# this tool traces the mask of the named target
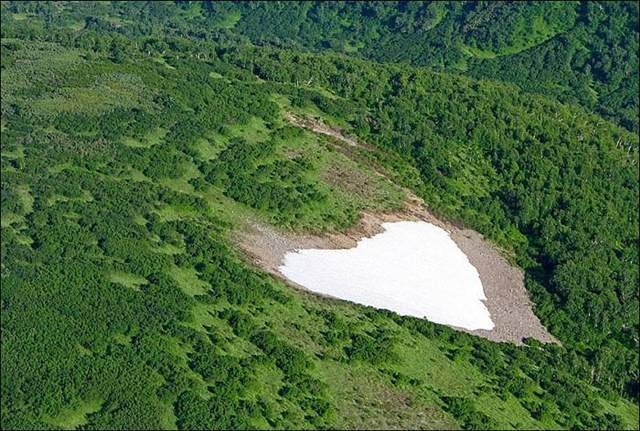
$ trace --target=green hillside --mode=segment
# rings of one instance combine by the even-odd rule
[[[399,62],[514,83],[524,90],[549,95],[568,103],[581,105],[633,131],[638,131],[638,2],[428,2],[229,2],[208,2],[180,1],[177,8],[170,2],[117,2],[111,5],[89,2],[68,7],[56,3],[47,6],[19,1],[9,6],[23,30],[33,14],[45,14],[50,25],[74,29],[115,30],[120,34],[163,37],[167,33],[223,43],[247,43],[315,51],[329,50],[383,62]],[[37,26],[28,31],[43,31]]]
[[[278,5],[256,2],[242,2],[230,4],[212,4],[211,11],[202,15],[206,18],[239,12],[240,18],[234,28],[255,43],[317,51],[327,49],[384,62],[400,62],[446,70],[471,76],[511,82],[528,91],[554,96],[565,102],[577,104],[602,115],[633,131],[638,131],[638,2],[556,2],[357,2],[353,4],[338,2],[304,2],[293,5],[284,3]]]
[[[133,2],[129,3],[3,2],[1,28],[1,374],[1,429],[318,429],[490,429],[638,429],[638,267],[637,4],[560,3],[524,5],[420,3],[287,3]],[[482,232],[521,267],[538,316],[561,345],[496,343],[430,322],[317,296],[292,288],[252,264],[235,245],[237,231],[253,221],[295,232],[338,232],[354,225],[360,212],[397,210],[404,199],[404,188],[423,198],[438,215]],[[287,122],[287,113],[316,117],[351,134],[368,146],[351,148]],[[592,26],[599,7],[611,10]],[[635,24],[635,39],[624,29]],[[447,35],[436,50],[428,46]]]

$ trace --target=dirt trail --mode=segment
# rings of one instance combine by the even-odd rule
[[[407,220],[414,221],[424,221],[440,227],[447,231],[458,246],[467,256],[471,264],[478,270],[487,300],[485,302],[495,326],[493,330],[480,330],[470,331],[460,328],[459,329],[495,341],[521,343],[523,338],[534,338],[543,342],[558,342],[541,323],[533,311],[533,305],[524,286],[524,274],[520,269],[513,266],[478,232],[458,227],[433,215],[422,200],[407,190],[407,198],[402,211],[373,213],[363,211],[356,225],[344,232],[317,235],[296,233],[281,230],[258,221],[250,221],[236,232],[235,238],[238,245],[256,265],[298,288],[304,288],[286,279],[278,270],[284,259],[286,253],[293,250],[314,248],[323,249],[354,248],[359,240],[383,232],[382,223]],[[303,127],[344,140],[345,139],[338,130],[339,138],[333,134],[335,130],[317,121],[302,120],[288,113],[284,116],[294,124]],[[329,130],[333,132],[327,133],[315,129]],[[349,145],[361,145],[357,143]]]
[[[346,134],[340,129],[331,127],[318,120],[297,116],[289,112],[284,112],[283,116],[287,121],[296,126],[310,130],[317,133],[332,137],[354,147],[365,147],[354,137]]]

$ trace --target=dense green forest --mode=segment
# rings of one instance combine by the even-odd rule
[[[630,130],[638,131],[638,2],[405,2],[306,2],[276,5],[262,2],[212,3],[209,15],[239,16],[235,29],[257,44],[316,50],[328,49],[385,62],[401,62],[464,74],[474,77],[511,82],[526,90],[551,95],[563,101],[581,105],[619,123]]]
[[[638,4],[621,2],[540,3],[338,2],[265,3],[183,2],[2,2],[1,31],[1,354],[1,429],[450,428],[477,429],[497,428],[638,429],[638,356]],[[511,254],[522,269],[539,318],[560,341],[561,345],[495,343],[423,320],[314,296],[291,288],[248,263],[233,245],[234,229],[248,220],[261,220],[285,229],[332,231],[352,226],[361,210],[392,210],[401,204],[403,186],[420,196],[440,215],[478,230]],[[326,138],[289,125],[283,111],[319,116],[376,148],[344,155]],[[367,177],[368,190],[347,182]],[[382,181],[375,173],[383,169],[395,184]],[[346,183],[331,180],[337,170]]]
[[[62,5],[48,6],[25,2],[10,6],[19,14],[41,13],[46,25],[110,31],[115,30],[120,34],[163,37],[166,33],[225,44],[248,43],[300,50],[322,51],[327,50],[384,62],[399,62],[481,78],[514,83],[524,90],[548,95],[568,103],[580,105],[637,133],[639,108],[638,93],[639,6],[637,2],[554,1],[454,2],[435,1],[337,2],[268,2],[180,1],[174,2],[117,2],[112,5],[87,2],[68,8]],[[148,48],[165,49],[162,40],[153,40]],[[44,31],[40,25],[27,31]]]

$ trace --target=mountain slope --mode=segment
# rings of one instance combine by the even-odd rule
[[[584,110],[503,85],[401,65],[384,65],[343,57],[202,41],[191,36],[159,38],[119,33],[132,23],[116,20],[120,6],[92,9],[96,26],[74,26],[67,18],[84,13],[84,4],[43,5],[29,15],[8,14],[2,4],[2,242],[2,428],[290,428],[559,428],[637,428],[637,417],[637,256],[638,140],[633,134]],[[252,266],[233,245],[235,228],[253,220],[291,230],[338,231],[354,224],[360,211],[382,211],[399,207],[403,186],[412,189],[442,215],[476,228],[507,250],[524,270],[540,316],[563,345],[502,345],[421,320],[318,297],[293,289]],[[344,153],[324,137],[287,124],[284,111],[317,116],[366,143],[371,151]],[[189,7],[174,13],[173,20],[189,20]],[[377,181],[376,170],[384,170],[394,182]],[[348,180],[370,184],[366,196]],[[336,182],[335,170],[353,175]],[[46,15],[49,7],[62,8],[56,15]]]

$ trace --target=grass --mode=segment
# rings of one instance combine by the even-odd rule
[[[245,357],[259,353],[258,348],[247,340],[243,338],[235,336],[231,328],[226,322],[215,315],[221,309],[228,308],[228,304],[221,303],[209,304],[198,302],[191,310],[191,319],[184,325],[207,334],[214,333],[217,337],[222,337],[225,341],[224,349],[227,354],[238,357]]]
[[[193,351],[191,345],[185,344],[182,343],[175,338],[170,336],[164,336],[163,338],[165,350],[173,355],[173,359],[177,364],[187,371],[187,375],[191,381],[192,389],[203,398],[206,399],[210,398],[211,394],[207,388],[207,382],[203,379],[201,375],[191,370],[188,365],[189,359],[188,355]],[[171,430],[176,428],[167,428]]]
[[[226,78],[218,72],[212,71],[209,73],[209,77],[213,79],[221,79],[226,80]]]
[[[419,379],[424,382],[428,382],[429,386],[451,396],[469,396],[473,394],[473,389],[483,384],[484,379],[481,373],[470,362],[449,359],[441,349],[441,344],[421,338],[414,338],[415,344],[411,345],[399,344],[395,350],[399,359],[398,369],[405,374]]]
[[[98,399],[84,402],[79,405],[72,408],[65,409],[59,414],[48,421],[50,424],[65,430],[74,430],[87,423],[87,415],[97,412],[102,408],[103,401]]]
[[[57,114],[63,112],[82,112],[82,111],[94,113],[104,112],[117,107],[131,107],[138,104],[133,102],[124,94],[117,96],[112,95],[109,91],[97,88],[74,88],[61,91],[61,94],[55,95],[38,100],[34,102],[34,108],[41,112],[52,113]]]
[[[271,304],[265,326],[272,328],[295,345],[323,359],[315,359],[312,375],[324,382],[336,409],[330,427],[341,429],[358,428],[362,429],[409,428],[442,429],[457,428],[455,421],[441,409],[438,398],[428,390],[417,392],[396,387],[375,366],[365,363],[334,360],[329,352],[340,353],[343,347],[327,346],[322,342],[324,323],[311,309],[330,310],[357,327],[362,327],[359,321],[362,307],[323,298],[304,292],[295,291],[288,304]],[[419,337],[420,344],[411,346],[401,346],[397,352],[401,362],[393,366],[411,377],[426,378],[427,371],[438,374],[440,381],[448,385],[464,387],[482,382],[476,369],[469,365],[462,367],[453,363],[438,348],[436,344]],[[390,410],[396,413],[392,416],[388,415]],[[343,403],[337,400],[350,400]]]
[[[55,43],[41,42],[30,42],[16,59],[16,66],[3,71],[2,76],[3,91],[2,93],[3,103],[12,103],[21,98],[20,93],[32,87],[34,81],[40,81],[44,83],[48,83],[54,88],[60,88],[61,82],[51,82],[52,76],[65,74],[74,69],[83,62],[82,57],[82,50],[62,48]],[[47,99],[38,99],[29,102],[35,107]],[[39,112],[47,115],[50,112]],[[82,110],[82,105],[77,106]],[[65,93],[61,89],[60,94]],[[50,108],[55,109],[53,104]],[[6,86],[5,83],[12,83]]]
[[[83,21],[72,21],[66,26],[69,28],[77,32],[78,32],[84,29],[85,27],[85,22]]]
[[[241,14],[239,11],[235,11],[226,15],[218,22],[218,26],[225,29],[231,29],[235,27],[235,26],[241,18]]]
[[[378,374],[367,367],[360,367],[334,361],[322,361],[316,368],[318,376],[327,383],[330,392],[334,400],[346,400],[335,404],[337,411],[334,417],[335,422],[332,426],[341,429],[446,429],[457,428],[456,422],[435,403],[429,403],[416,398],[413,394],[395,387],[391,384],[382,380]]]
[[[196,303],[191,309],[190,318],[183,324],[186,326],[207,334],[214,334],[224,340],[224,349],[227,354],[239,357],[245,357],[257,354],[261,351],[246,339],[235,335],[233,330],[225,320],[217,317],[217,312],[231,307],[224,299],[215,303],[205,303],[198,301],[196,297]],[[169,274],[186,294],[193,297],[208,291],[210,287],[209,284],[199,279],[197,271],[192,268],[182,268],[173,266],[169,271]]]
[[[21,21],[25,20],[31,16],[32,15],[30,15],[26,13],[13,13],[12,15],[13,19],[17,21]]]
[[[343,48],[343,51],[347,53],[356,53],[360,50],[364,48],[365,48],[365,44],[362,42],[357,42],[353,43],[349,41],[345,41]]]
[[[145,226],[147,223],[148,222],[144,216],[140,215],[136,215],[133,219],[133,222],[141,226]]]
[[[482,394],[474,400],[477,409],[491,417],[498,422],[498,429],[557,429],[561,428],[558,424],[553,421],[540,422],[533,419],[527,410],[522,406],[518,400],[511,395],[504,401],[496,397],[485,394]]]
[[[58,114],[64,112],[82,112],[95,115],[116,108],[129,108],[145,106],[150,106],[149,95],[146,91],[145,85],[139,77],[123,73],[113,73],[108,75],[104,75],[90,86],[86,87],[68,87],[60,88],[54,93],[33,101],[33,106],[36,111],[45,114]]]
[[[261,399],[269,405],[269,409],[276,412],[281,416],[285,411],[282,405],[284,400],[276,396],[283,383],[283,374],[278,368],[268,365],[259,365],[255,370],[255,377],[247,389],[249,396],[255,400]],[[251,428],[260,429],[269,429],[273,427],[264,419],[259,418],[262,420],[254,420]],[[294,406],[287,411],[299,416],[302,413]]]
[[[205,161],[214,160],[220,152],[224,147],[227,142],[227,140],[218,135],[212,134],[206,138],[204,137],[198,139],[194,145],[196,150],[199,154],[199,159]]]
[[[5,157],[12,160],[24,160],[24,147],[20,145],[16,145],[13,150],[10,150],[3,148],[1,152],[0,153],[2,157]]]
[[[89,202],[93,201],[93,197],[90,192],[84,190],[82,196],[76,197],[70,197],[58,194],[53,194],[47,198],[47,205],[50,206],[54,205],[58,202],[67,202],[71,201],[76,202]]]
[[[154,249],[153,250],[158,253],[172,255],[183,254],[185,251],[183,247],[180,247],[169,243],[165,243],[152,248]]]
[[[191,318],[185,325],[205,333],[208,332],[206,327],[228,328],[228,325],[213,315],[214,312],[223,307],[219,304],[214,305],[212,304],[197,303],[191,310]]]
[[[122,345],[127,345],[131,344],[132,336],[120,333],[116,333],[112,337],[115,342]]]
[[[166,62],[166,60],[163,56],[159,56],[152,59],[155,62],[165,66],[166,68],[171,70],[175,70],[175,67]]]
[[[351,400],[347,402],[334,403],[336,409],[331,426],[342,429],[357,428],[404,428],[447,429],[459,426],[451,416],[443,411],[440,396],[468,397],[475,400],[476,408],[488,415],[504,429],[520,427],[531,429],[559,427],[552,421],[535,421],[517,399],[510,396],[505,400],[486,395],[485,385],[489,384],[481,371],[464,356],[455,359],[448,356],[446,343],[410,334],[407,330],[390,321],[386,325],[387,329],[395,333],[396,343],[394,349],[397,357],[389,363],[374,365],[359,361],[351,362],[339,358],[344,346],[337,344],[329,346],[321,342],[325,325],[311,310],[316,309],[330,310],[352,324],[357,331],[373,329],[373,323],[360,321],[362,307],[320,297],[295,290],[290,302],[286,304],[271,304],[264,325],[274,330],[295,345],[316,356],[312,374],[327,384],[327,389],[334,400]],[[387,374],[382,371],[386,368],[398,371],[409,378],[418,379],[419,384],[413,386],[406,383],[394,385]],[[389,415],[390,410],[395,412],[394,416]]]
[[[50,167],[47,169],[48,173],[52,174],[56,174],[62,172],[66,170],[69,170],[73,168],[73,164],[69,162],[65,162],[60,164],[54,165]]]
[[[355,150],[347,154],[341,154],[341,149],[328,143],[328,137],[303,130],[298,136],[276,142],[276,149],[266,162],[302,156],[312,162],[312,168],[305,174],[308,181],[317,185],[327,196],[326,202],[312,203],[295,215],[294,219],[284,223],[293,228],[316,227],[323,229],[335,229],[343,225],[347,215],[355,210],[366,209],[390,210],[399,208],[404,198],[404,192],[376,173],[370,166],[370,162],[358,156]],[[198,196],[206,200],[213,214],[236,225],[257,217],[270,220],[269,212],[252,209],[225,196],[220,188],[213,186],[207,187],[203,190],[195,191],[189,180],[201,175],[193,159],[186,164],[185,173],[179,178],[167,178],[157,181],[162,185],[175,191]],[[241,137],[249,142],[259,143],[269,139],[271,131],[261,118],[253,117],[248,123],[228,126],[223,134],[210,133],[196,141],[197,160],[213,160],[233,137]],[[181,219],[197,215],[189,208],[164,207],[156,211],[166,221]],[[132,171],[127,178],[142,181],[150,181],[144,176]],[[167,248],[159,251],[171,253],[179,251]],[[161,139],[163,132],[153,134],[156,139]],[[279,97],[278,102],[286,105],[286,99]],[[360,160],[356,161],[352,160],[355,154]]]
[[[120,271],[113,271],[108,274],[109,280],[113,283],[119,284],[125,287],[138,291],[140,291],[140,287],[148,283],[147,279],[141,276],[131,273],[124,272]]]
[[[259,216],[255,210],[224,195],[221,189],[214,186],[209,186],[205,191],[198,193],[207,203],[212,214],[224,221],[225,221],[237,226],[241,226],[246,222]]]
[[[0,216],[0,227],[4,228],[10,226],[14,224],[22,223],[24,221],[24,217],[18,214],[12,213],[13,212],[4,211]]]
[[[467,45],[461,45],[462,52],[474,57],[484,59],[490,59],[502,56],[514,55],[550,40],[558,34],[562,32],[562,29],[553,27],[547,24],[542,16],[536,16],[531,29],[520,29],[517,33],[516,41],[512,45],[504,47],[496,51],[474,47]]]
[[[179,178],[166,178],[159,181],[160,184],[175,191],[185,193],[194,193],[194,188],[189,182],[190,179],[196,178],[202,176],[196,165],[191,161],[190,161],[184,165],[185,173]]]
[[[23,185],[16,188],[16,192],[19,198],[23,208],[25,214],[31,213],[33,210],[34,198],[31,194],[30,189],[28,185]]]
[[[293,107],[289,98],[283,94],[273,93],[270,99],[280,107],[281,111],[287,111],[295,114],[300,117],[304,117],[319,118],[326,124],[337,126],[348,132],[351,131],[351,126],[342,118],[335,117],[323,112],[313,104],[309,104],[303,107]],[[320,86],[310,86],[311,90],[330,99],[338,99],[339,97],[328,89]],[[283,117],[281,120],[281,124],[289,124]]]
[[[69,198],[63,195],[58,194],[54,194],[50,196],[46,199],[47,206],[52,206],[59,202],[68,202]]]
[[[361,157],[358,149],[345,149],[340,145],[331,143],[331,138],[299,128],[299,133],[284,139],[276,140],[273,155],[265,162],[302,157],[310,163],[312,167],[304,172],[305,181],[314,185],[327,197],[321,202],[311,202],[282,224],[293,229],[335,230],[344,227],[345,222],[355,210],[394,210],[401,207],[404,197],[404,192],[374,170],[369,161]],[[261,122],[255,121],[243,129],[253,132],[252,140],[265,139],[265,130]],[[255,214],[269,220],[271,216],[267,211],[254,210]],[[285,100],[278,100],[284,104]],[[238,133],[234,130],[229,133]]]
[[[443,3],[436,2],[429,4],[429,8],[435,13],[435,17],[432,18],[430,24],[423,29],[425,30],[430,30],[438,26],[443,19],[447,15],[447,11]]]
[[[624,429],[638,429],[639,425],[640,409],[638,405],[622,399],[615,403],[604,400],[600,400],[601,403],[606,411],[620,416],[624,425]]]
[[[400,208],[405,197],[405,193],[397,186],[368,168],[356,162],[340,152],[327,151],[322,153],[319,162],[319,176],[327,185],[340,192],[342,198],[349,202],[354,203],[361,209],[371,209],[386,210]]]
[[[135,168],[131,167],[129,167],[129,169],[127,173],[121,177],[119,178],[126,179],[137,182],[150,181],[151,181],[143,172]]]
[[[495,52],[478,48],[462,44],[461,47],[462,52],[470,56],[482,59],[492,59],[498,56]]]
[[[181,220],[197,216],[197,212],[193,209],[189,207],[167,205],[154,211],[160,217],[161,221],[170,221]]]
[[[190,19],[198,17],[202,17],[201,3],[193,3],[190,8],[184,9],[182,10],[181,15],[183,17],[187,19]]]
[[[198,272],[193,268],[186,268],[174,266],[169,271],[169,273],[179,286],[184,293],[192,297],[198,295],[205,295],[210,287],[208,283],[199,279],[198,276]]]
[[[130,147],[137,148],[149,148],[161,142],[164,138],[167,132],[164,128],[158,128],[150,132],[140,139],[136,139],[129,137],[123,138],[122,143]]]
[[[21,234],[18,233],[16,237],[18,243],[29,246],[32,244],[33,244],[34,240],[29,236]]]
[[[270,132],[262,118],[253,117],[245,124],[237,124],[226,127],[226,134],[230,137],[240,137],[251,143],[258,143],[266,140]]]

